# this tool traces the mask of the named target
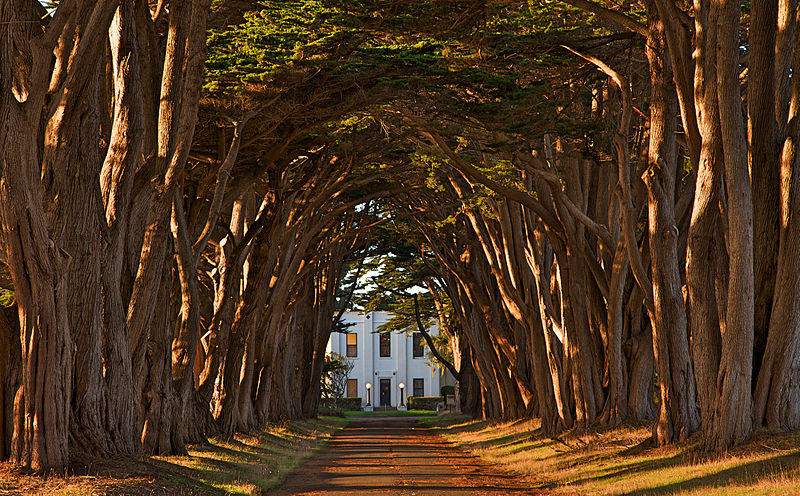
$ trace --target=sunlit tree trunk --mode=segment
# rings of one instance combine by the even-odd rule
[[[753,209],[747,161],[746,131],[741,120],[742,108],[739,80],[739,22],[740,8],[738,2],[724,0],[720,6],[718,23],[717,56],[717,92],[725,165],[725,175],[728,210],[728,245],[730,260],[725,328],[722,334],[720,364],[717,380],[717,398],[711,435],[706,438],[706,446],[715,451],[721,451],[748,438],[752,431],[752,402],[751,383],[752,377],[754,296],[753,251]]]
[[[647,53],[650,65],[651,94],[650,117],[650,140],[648,154],[648,168],[643,177],[648,189],[649,233],[653,298],[653,317],[654,349],[661,388],[661,408],[655,432],[657,442],[661,444],[686,438],[699,427],[700,419],[696,401],[694,370],[690,358],[687,336],[687,321],[681,289],[679,259],[677,247],[678,235],[675,216],[675,183],[677,162],[676,125],[676,97],[670,82],[672,73],[661,21],[651,12]]]

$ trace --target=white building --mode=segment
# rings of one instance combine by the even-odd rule
[[[428,365],[422,333],[414,332],[411,336],[395,333],[377,333],[379,326],[390,320],[392,313],[380,311],[363,314],[354,312],[347,312],[341,317],[344,323],[355,324],[348,329],[348,334],[333,332],[326,351],[337,353],[354,362],[354,367],[349,375],[345,397],[362,397],[362,407],[367,407],[368,396],[372,407],[400,407],[400,385],[404,386],[403,396],[440,396],[440,386],[448,382],[437,368]],[[435,326],[427,330],[432,335],[438,334],[438,328]],[[370,384],[370,393],[367,392],[367,384]]]

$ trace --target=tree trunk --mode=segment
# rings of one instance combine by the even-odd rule
[[[716,395],[716,381],[720,360],[721,332],[715,283],[717,260],[725,247],[716,236],[719,219],[719,210],[722,175],[722,146],[720,140],[720,124],[717,106],[716,63],[716,30],[710,28],[716,21],[716,14],[709,12],[709,6],[706,2],[699,0],[695,2],[695,43],[696,49],[695,94],[698,122],[702,139],[702,144],[697,175],[694,201],[689,229],[686,265],[686,280],[690,321],[692,354],[695,370],[698,398],[704,435],[710,434]]]
[[[173,339],[173,330],[170,319],[172,284],[172,270],[167,270],[159,278],[160,282],[157,286],[156,300],[157,304],[155,309],[147,339],[144,371],[146,375],[142,378],[141,433],[142,448],[146,454],[161,455],[180,453],[172,444],[173,432],[173,422],[177,401],[173,385],[171,357],[171,351]]]
[[[107,389],[106,408],[106,429],[114,452],[120,455],[132,455],[138,448],[139,443],[134,428],[133,384],[130,342],[122,291],[122,280],[125,257],[125,245],[133,185],[136,169],[140,165],[143,134],[143,107],[135,24],[132,5],[123,3],[117,13],[109,33],[111,50],[114,91],[114,112],[108,150],[101,170],[100,183],[105,209],[105,217],[108,228],[108,242],[104,250],[101,279],[103,295],[103,356]]]
[[[49,122],[47,133],[53,141],[44,153],[44,168],[53,171],[52,197],[56,198],[54,203],[53,236],[71,258],[66,274],[66,286],[70,298],[68,306],[70,327],[75,346],[70,431],[70,451],[103,455],[113,452],[106,429],[106,385],[103,373],[102,352],[101,227],[99,221],[102,217],[97,181],[100,171],[100,157],[96,141],[99,134],[99,108],[98,87],[100,82],[96,76],[89,84],[74,120],[66,122],[54,119]],[[93,70],[98,75],[99,64]]]
[[[14,321],[17,319],[15,307],[0,309],[0,460],[7,460],[11,455],[12,437],[14,430],[14,399],[20,387],[21,375],[21,361],[19,339],[19,329]]]
[[[796,304],[800,295],[800,273],[796,269],[800,255],[800,239],[798,175],[800,171],[800,154],[797,147],[800,142],[800,81],[793,77],[791,105],[788,116],[787,134],[781,157],[781,227],[780,243],[774,301],[766,347],[755,390],[754,413],[753,417],[755,426],[766,424],[769,428],[791,430],[800,429],[800,386],[798,364],[800,360],[800,310]],[[800,36],[795,35],[793,71],[800,70]]]
[[[648,191],[649,230],[653,299],[652,324],[654,339],[654,355],[659,366],[658,371],[661,390],[661,409],[655,432],[658,444],[685,439],[700,426],[700,417],[697,409],[694,372],[689,351],[686,314],[682,295],[677,241],[678,237],[674,207],[677,154],[675,137],[676,121],[676,97],[670,86],[671,75],[668,50],[663,40],[663,25],[651,15],[650,32],[647,47],[651,78],[650,143],[648,154],[648,168],[644,176]]]
[[[776,43],[778,0],[756,0],[752,3],[749,27],[749,79],[747,95],[749,162],[753,208],[754,298],[754,322],[753,381],[757,376],[766,344],[775,283],[778,255],[780,196],[780,179],[778,127],[776,119]]]
[[[728,238],[730,267],[727,296],[727,308],[717,384],[717,399],[711,435],[706,438],[706,447],[718,452],[746,440],[752,432],[752,403],[751,382],[752,378],[754,294],[753,255],[753,210],[750,180],[747,163],[746,136],[741,120],[742,111],[739,87],[739,3],[731,0],[721,2],[718,24],[717,59],[717,78],[721,136],[724,149],[726,189],[728,201]]]

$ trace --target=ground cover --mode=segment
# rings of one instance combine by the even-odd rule
[[[246,435],[237,435],[231,440],[213,439],[207,444],[189,446],[189,456],[142,457],[136,460],[115,461],[103,460],[74,460],[66,476],[44,478],[22,474],[7,463],[0,463],[0,495],[54,494],[75,496],[84,495],[150,495],[154,494],[177,495],[197,495],[260,494],[265,490],[278,485],[293,469],[323,446],[332,433],[346,425],[350,420],[342,418],[323,417],[319,419],[304,420],[270,425],[266,429]]]
[[[608,431],[583,434],[570,433],[554,438],[541,436],[537,420],[496,423],[469,420],[465,417],[450,417],[421,421],[438,428],[445,438],[488,461],[527,478],[533,487],[543,489],[552,494],[609,495],[693,494],[718,495],[800,494],[800,435],[757,432],[752,440],[720,457],[709,458],[699,450],[699,440],[691,439],[686,442],[659,448],[647,447],[645,442],[650,436],[650,425],[628,426]]]

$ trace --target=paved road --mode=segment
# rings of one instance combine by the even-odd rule
[[[283,485],[268,493],[272,495],[373,495],[432,496],[467,495],[529,495],[542,493],[526,488],[524,482],[455,447],[426,427],[417,424],[414,418],[369,417],[355,419],[344,429],[335,434],[324,449],[292,473]]]

